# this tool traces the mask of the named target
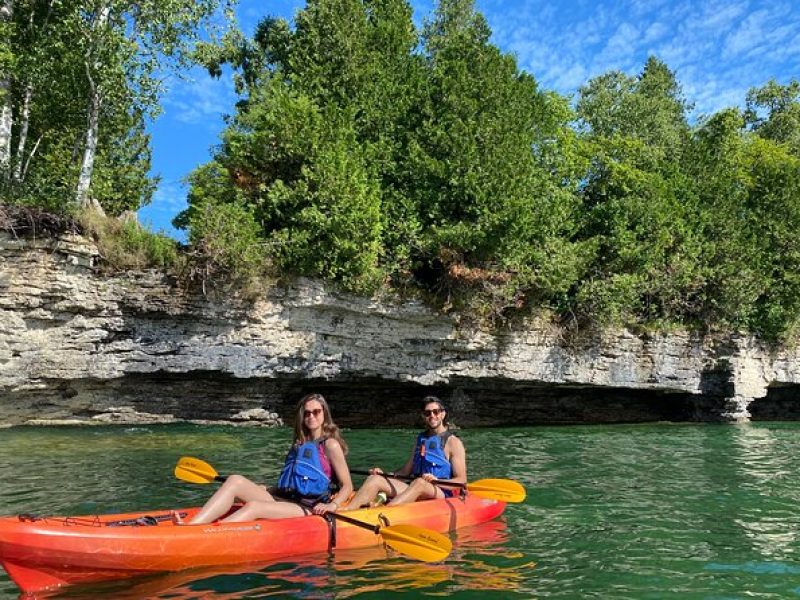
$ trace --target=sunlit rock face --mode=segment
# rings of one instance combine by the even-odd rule
[[[419,302],[353,296],[311,279],[264,289],[255,300],[185,289],[161,272],[151,271],[106,275],[97,270],[98,250],[87,240],[77,236],[21,240],[0,232],[0,423],[119,423],[193,421],[269,425],[292,422],[296,402],[305,392],[320,391],[328,397],[339,423],[346,426],[416,426],[420,400],[431,393],[448,402],[450,419],[462,426],[704,420],[740,421],[755,418],[798,418],[800,410],[794,408],[795,385],[800,383],[800,358],[796,349],[771,350],[750,337],[702,338],[685,333],[639,336],[620,330],[594,335],[566,336],[553,326],[532,321],[518,330],[469,331]]]

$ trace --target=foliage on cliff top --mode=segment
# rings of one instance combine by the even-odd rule
[[[566,99],[540,88],[532,75],[519,70],[514,59],[491,44],[488,25],[471,0],[441,0],[420,31],[415,28],[406,0],[309,0],[292,22],[265,18],[251,40],[234,34],[223,45],[201,47],[202,58],[214,73],[226,62],[235,68],[241,98],[211,162],[193,173],[189,209],[176,221],[201,238],[205,227],[199,215],[210,206],[237,206],[251,215],[264,253],[282,271],[327,277],[357,291],[412,284],[431,293],[441,307],[493,320],[544,308],[578,324],[679,324],[711,329],[747,329],[774,338],[790,334],[800,316],[800,262],[799,83],[770,83],[747,94],[747,110],[730,109],[689,122],[690,105],[671,69],[653,56],[636,77],[613,71],[592,79],[580,89],[573,112]]]
[[[165,235],[151,232],[139,224],[134,213],[127,213],[117,217],[109,217],[91,208],[80,212],[77,218],[86,233],[92,236],[97,245],[105,266],[113,270],[156,268],[167,269],[176,267],[179,259],[178,245],[175,240]]]
[[[481,291],[475,273],[487,273],[485,284],[497,289],[498,305],[488,312],[502,313],[509,294],[513,304],[563,297],[586,266],[591,245],[571,240],[576,230],[578,163],[576,136],[568,126],[572,115],[565,99],[541,90],[533,77],[518,70],[515,60],[489,43],[489,28],[470,0],[443,1],[421,32],[414,28],[409,3],[402,1],[312,0],[297,15],[293,27],[281,20],[265,19],[252,40],[230,39],[227,46],[204,49],[213,71],[224,60],[240,68],[242,98],[212,162],[193,173],[189,208],[177,221],[194,235],[203,228],[197,217],[209,204],[239,203],[250,208],[269,256],[283,271],[325,277],[364,293],[386,284],[402,285],[409,279],[443,297],[455,290],[453,306],[467,306],[461,300]],[[443,255],[449,258],[454,270],[441,263]],[[460,274],[468,271],[473,275],[468,283]]]
[[[541,309],[577,325],[690,326],[709,330],[745,329],[778,340],[795,332],[800,315],[800,82],[769,82],[747,94],[745,109],[731,108],[690,121],[691,108],[672,70],[652,56],[637,76],[611,71],[585,83],[573,104],[544,88],[491,43],[488,25],[471,0],[441,0],[421,29],[415,27],[407,0],[309,0],[292,22],[267,17],[249,39],[234,30],[218,44],[201,44],[194,55],[218,75],[226,63],[234,68],[239,100],[211,160],[191,174],[189,207],[175,222],[188,229],[191,248],[184,272],[202,280],[251,281],[272,272],[321,276],[363,294],[380,289],[421,289],[441,307],[494,322]],[[47,95],[36,85],[31,122],[46,128],[26,141],[21,123],[13,128],[13,142],[37,161],[11,160],[0,183],[15,202],[62,210],[77,173],[86,109],[64,110],[92,90],[90,81],[66,78]],[[147,199],[154,183],[148,178],[149,142],[142,126],[144,112],[129,98],[107,105],[102,117],[107,137],[98,152],[94,186],[115,216]],[[26,31],[17,14],[10,28],[30,57],[56,57],[63,62],[41,64],[30,74],[36,84],[82,63],[66,29],[42,39],[47,15],[27,13],[35,27]],[[111,224],[111,238],[135,257],[141,250],[159,265],[172,259],[173,244],[143,235],[138,226]],[[28,88],[19,81],[8,98],[23,116]],[[23,195],[13,188],[19,167],[29,183]],[[76,7],[73,1],[58,4],[58,11]]]
[[[41,209],[15,205],[0,204],[0,229],[18,238],[55,237],[64,234],[89,235],[96,243],[105,267],[114,270],[124,269],[169,268],[177,266],[179,254],[176,241],[162,234],[155,234],[144,228],[138,223],[134,214],[128,213],[120,218],[107,216],[91,208],[75,213],[56,213]]]

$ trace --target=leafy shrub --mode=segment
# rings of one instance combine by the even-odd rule
[[[154,233],[142,227],[132,215],[124,215],[120,218],[104,216],[90,209],[79,215],[79,220],[87,232],[93,233],[102,257],[112,269],[170,268],[176,265],[178,257],[177,242],[168,236],[158,233]]]
[[[260,228],[251,211],[239,201],[228,203],[216,203],[208,200],[196,206],[188,217],[192,250],[190,256],[189,271],[191,279],[199,279],[205,289],[209,283],[246,285],[260,278],[263,274],[267,265],[264,240],[260,237]]]

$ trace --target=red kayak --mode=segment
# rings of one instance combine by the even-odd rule
[[[426,541],[416,532],[421,529],[445,532],[495,519],[504,511],[505,502],[469,495],[447,499],[423,501],[401,506],[385,506],[342,513],[341,518],[360,523],[326,519],[315,515],[288,519],[200,525],[174,525],[169,510],[113,515],[70,517],[39,517],[28,515],[0,517],[0,564],[23,592],[35,592],[71,584],[96,582],[193,568],[267,562],[289,556],[379,545],[385,543],[402,545],[405,528],[412,531],[411,545]],[[190,519],[198,508],[177,510],[184,519]]]

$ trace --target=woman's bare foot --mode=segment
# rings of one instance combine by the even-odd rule
[[[178,525],[183,525],[185,524],[179,512],[177,511],[170,511],[171,519],[173,524]]]

